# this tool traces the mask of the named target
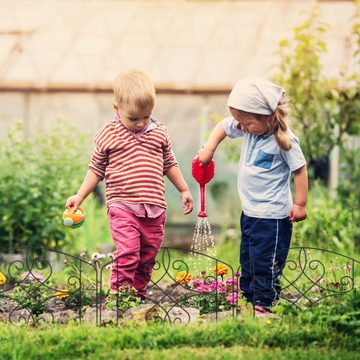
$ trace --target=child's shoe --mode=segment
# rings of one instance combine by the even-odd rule
[[[269,308],[257,305],[255,305],[254,308],[255,313],[255,317],[272,317],[276,315],[269,309]]]

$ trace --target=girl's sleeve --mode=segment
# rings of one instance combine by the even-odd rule
[[[106,137],[106,128],[103,128],[95,137],[95,144],[94,148],[88,168],[92,171],[103,180],[105,173],[106,166],[108,165],[108,154],[106,150],[106,145],[104,141]]]
[[[291,145],[291,149],[288,151],[283,150],[281,151],[283,159],[287,164],[288,165],[291,172],[295,171],[300,168],[306,165],[306,161],[302,151],[300,147],[300,143],[299,138],[294,135],[293,134],[290,138]]]
[[[163,166],[163,171],[164,175],[172,166],[178,166],[178,163],[175,157],[174,153],[172,149],[171,140],[169,135],[167,131],[165,129],[165,143],[163,147],[163,157],[164,161]]]
[[[238,122],[232,117],[230,117],[223,119],[222,122],[221,122],[224,129],[225,133],[229,138],[233,138],[242,137],[244,134],[245,133],[236,126],[238,126]]]

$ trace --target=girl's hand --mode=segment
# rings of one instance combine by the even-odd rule
[[[292,208],[289,216],[289,220],[292,222],[296,222],[301,221],[306,219],[307,215],[307,213],[306,206],[298,205],[294,204]]]
[[[70,210],[73,213],[75,213],[77,209],[78,209],[82,202],[85,199],[78,195],[74,195],[70,197],[67,200],[66,204],[66,208]]]
[[[206,146],[205,146],[199,150],[197,154],[201,165],[204,166],[205,166],[212,160],[214,153],[214,151],[213,151]]]
[[[184,211],[183,214],[185,215],[190,213],[193,209],[193,200],[190,191],[187,190],[182,192],[181,191],[182,205],[184,207]]]

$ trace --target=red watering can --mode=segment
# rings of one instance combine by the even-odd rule
[[[200,190],[201,204],[200,211],[198,214],[199,217],[207,217],[207,214],[205,210],[205,186],[214,176],[215,163],[214,160],[211,160],[210,163],[205,166],[201,166],[200,162],[197,156],[192,160],[192,174],[195,179],[200,185]]]

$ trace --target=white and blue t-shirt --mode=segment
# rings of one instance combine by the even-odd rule
[[[280,148],[273,134],[259,135],[252,135],[237,128],[238,123],[233,117],[229,117],[222,120],[223,127],[227,136],[231,138],[243,137],[243,141],[238,172],[238,190],[244,214],[248,216],[257,218],[280,219],[288,217],[293,204],[290,186],[290,177],[291,173],[305,165],[306,161],[299,145],[299,139],[288,129],[288,133],[291,143],[291,148],[288,152]]]

